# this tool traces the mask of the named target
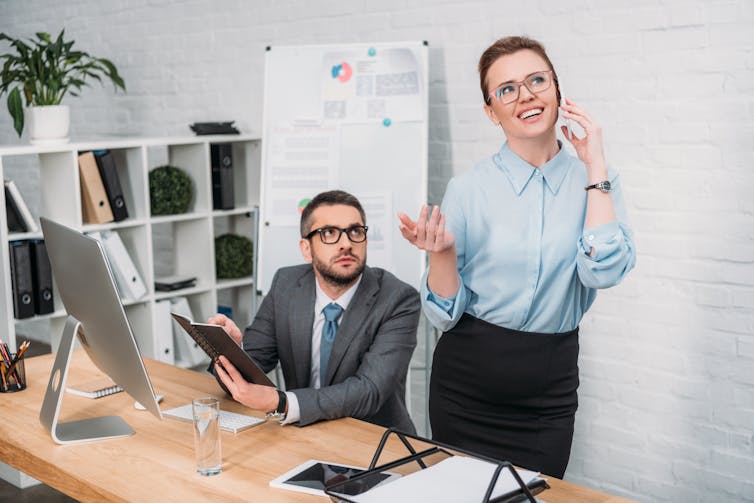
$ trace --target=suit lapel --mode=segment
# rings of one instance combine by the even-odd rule
[[[314,321],[314,310],[315,296],[314,275],[310,268],[308,273],[302,276],[291,293],[289,319],[291,330],[290,337],[291,347],[294,357],[296,380],[290,387],[306,387],[310,386],[311,362],[312,328]]]
[[[331,353],[326,374],[326,382],[320,385],[325,386],[330,384],[353,339],[358,335],[379,291],[379,286],[376,278],[370,267],[365,267],[361,282],[341,320]]]

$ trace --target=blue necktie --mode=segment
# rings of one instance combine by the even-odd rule
[[[323,308],[323,312],[325,319],[325,323],[322,332],[320,351],[320,388],[325,386],[325,380],[329,358],[338,329],[338,319],[343,311],[342,307],[335,303],[331,303]]]

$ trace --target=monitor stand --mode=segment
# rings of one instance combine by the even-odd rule
[[[45,395],[39,418],[43,426],[50,431],[53,440],[60,444],[71,444],[116,438],[133,435],[134,431],[120,416],[106,416],[63,423],[58,422],[59,414],[75,340],[81,324],[75,317],[69,316],[66,322]]]

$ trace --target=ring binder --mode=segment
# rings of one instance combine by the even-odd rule
[[[443,456],[445,461],[457,453],[483,464],[491,464],[496,466],[480,503],[511,503],[523,501],[536,502],[534,495],[550,488],[543,478],[534,477],[528,484],[524,482],[520,474],[510,462],[495,459],[446,444],[390,428],[382,436],[368,469],[364,472],[344,481],[327,486],[324,492],[335,500],[351,503],[359,503],[363,501],[373,501],[372,497],[364,497],[371,489],[361,492],[361,488],[372,488],[367,479],[380,473],[409,465],[415,461],[419,467],[419,472],[430,468],[425,461],[437,455]],[[395,435],[411,454],[383,464],[377,465],[390,435]],[[518,488],[493,497],[493,493],[504,470],[509,472]],[[429,447],[417,451],[408,439],[425,444]],[[390,482],[387,486],[401,482]],[[408,479],[412,474],[403,476]],[[404,472],[405,468],[399,471]]]

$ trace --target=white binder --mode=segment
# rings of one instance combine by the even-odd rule
[[[191,367],[199,365],[203,363],[209,363],[209,358],[199,345],[195,342],[177,322],[172,320],[172,329],[175,352],[175,364],[182,367]],[[194,317],[186,297],[176,297],[171,300],[171,310],[190,319],[194,319]]]
[[[136,267],[124,245],[118,233],[113,231],[102,231],[100,234],[102,243],[104,247],[114,274],[119,292],[122,298],[130,300],[138,300],[148,293],[146,287]]]
[[[172,306],[169,300],[156,301],[154,310],[155,322],[154,324],[155,330],[153,341],[153,353],[152,357],[166,363],[175,364],[175,357],[172,320],[171,312]]]

